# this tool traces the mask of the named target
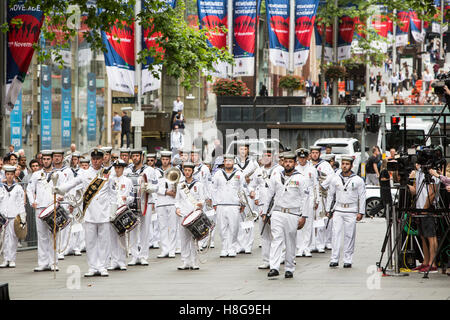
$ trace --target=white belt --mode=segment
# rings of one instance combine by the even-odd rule
[[[358,203],[354,202],[356,203],[337,203],[337,206],[341,208],[352,208],[357,207]]]
[[[276,207],[272,210],[275,211],[279,211],[279,212],[291,214],[301,216],[300,211],[296,208],[288,208]]]

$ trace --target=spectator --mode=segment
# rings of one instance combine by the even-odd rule
[[[267,88],[264,84],[260,83],[261,88],[260,86],[260,88],[259,95],[262,96],[268,96],[268,92]]]
[[[211,156],[212,156],[212,162],[214,163],[217,157],[222,156],[223,156],[223,147],[220,140],[219,139],[215,139],[214,142],[214,149]]]
[[[171,143],[172,157],[173,157],[178,154],[178,150],[184,147],[184,136],[180,131],[178,126],[176,125],[175,124],[174,128],[171,133]]]
[[[39,167],[41,168],[43,167],[42,158],[42,153],[40,152],[38,152],[35,157],[35,158],[38,162],[39,163]]]
[[[114,148],[117,149],[119,148],[121,142],[120,141],[121,136],[120,135],[121,131],[121,127],[122,119],[118,113],[119,112],[114,112],[114,118],[113,116],[111,127],[112,125],[112,136]]]
[[[179,111],[176,115],[174,119],[173,120],[173,129],[176,125],[177,126],[181,129],[183,129],[185,128],[184,121],[184,117],[181,111]]]
[[[4,182],[3,181],[6,177],[5,178],[5,173],[3,169],[3,158],[0,157],[0,182]]]
[[[401,72],[399,72],[398,75],[398,87],[400,87],[403,91],[404,86],[404,82],[405,78],[404,74]]]
[[[416,88],[418,87],[413,87],[412,92],[411,90],[412,102],[414,104],[418,104],[419,102],[420,95],[420,91]]]
[[[438,63],[435,63],[433,66],[434,75],[435,79],[437,77],[440,66]]]
[[[9,150],[8,154],[9,152],[9,154],[14,153],[15,149],[14,144],[13,146],[12,144],[8,146]]]
[[[388,88],[384,81],[383,81],[380,87],[380,89],[379,94],[381,99],[385,101],[386,105],[387,103],[387,96]]]
[[[412,87],[415,87],[416,85],[417,80],[419,80],[419,79],[418,75],[416,71],[414,71],[411,78],[411,83]]]
[[[381,72],[378,72],[377,76],[376,77],[376,89],[378,93],[381,84],[382,78]]]
[[[387,162],[395,160],[396,153],[396,149],[392,147],[392,148],[389,149],[389,157],[387,157],[387,161],[389,161]]]
[[[32,159],[29,163],[29,164],[30,169],[27,174],[22,181],[23,182],[27,184],[29,181],[33,173],[39,170],[40,170],[40,166],[38,161],[36,159]]]
[[[427,94],[428,94],[430,87],[431,82],[433,79],[433,77],[428,70],[429,69],[426,69],[423,76],[424,85],[424,89],[426,93]]]
[[[374,146],[372,149],[372,155],[368,160],[366,164],[366,185],[373,185],[378,186],[379,184],[379,177],[378,162],[379,164],[381,158],[381,154],[380,150],[378,146]]]
[[[332,152],[332,146],[330,145],[326,145],[325,150],[325,154],[331,154]]]
[[[373,92],[375,88],[376,82],[376,78],[372,72],[369,79],[370,84],[370,88],[371,92]]]
[[[396,72],[394,72],[390,78],[391,94],[394,95],[394,94],[397,90],[398,82],[398,78]]]
[[[331,104],[331,100],[327,95],[325,92],[324,95],[322,99],[322,105],[329,105]]]
[[[27,160],[25,155],[21,156],[19,156],[18,163],[18,165],[20,169],[24,174],[25,176],[28,175]]]
[[[30,110],[26,113],[25,120],[25,131],[24,144],[27,144],[28,140],[28,136],[30,135],[30,141],[31,139],[32,119],[32,110]]]
[[[18,162],[18,158],[17,154],[13,153],[9,154],[9,159],[8,164],[14,166],[16,166]]]
[[[436,253],[437,249],[436,222],[436,218],[429,216],[417,218],[419,234],[422,240],[422,249],[424,257],[423,263],[414,269],[412,269],[421,272],[426,272],[428,269],[430,273],[437,273],[436,261],[432,265],[431,263]],[[408,186],[412,195],[416,195],[416,209],[428,209],[437,203],[438,196],[437,196],[439,188],[438,187],[440,181],[436,175],[437,173],[433,170],[429,171],[435,174],[429,183],[424,184],[424,187],[419,191],[420,186],[422,185],[425,178],[425,172],[421,170],[420,165],[419,165],[415,175],[416,180],[413,186]],[[428,215],[424,211],[423,214]]]
[[[122,111],[121,131],[121,147],[124,147],[123,139],[124,135],[126,136],[127,140],[127,148],[131,147],[130,146],[130,138],[131,124],[131,120],[128,116],[126,112],[127,111]]]
[[[201,131],[199,131],[198,134],[198,136],[194,139],[193,144],[195,148],[201,150],[200,155],[201,159],[204,160],[205,158],[205,154],[209,153],[208,152],[208,142],[204,139]]]
[[[401,89],[399,88],[397,88],[397,92],[394,95],[394,104],[397,105],[404,105],[405,103],[405,98],[403,93]]]
[[[181,111],[182,113],[184,108],[184,104],[181,100],[180,96],[177,96],[176,100],[174,101],[173,102],[173,110],[171,119],[171,123],[173,123],[175,116]]]

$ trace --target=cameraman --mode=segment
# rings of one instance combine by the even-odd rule
[[[429,172],[420,165],[416,164],[418,168],[415,175],[415,182],[413,186],[409,185],[410,192],[413,196],[416,195],[416,209],[431,209],[436,202],[437,204],[439,179],[431,175],[431,170]],[[422,245],[424,257],[423,263],[415,269],[421,272],[426,272],[429,268],[429,273],[437,273],[437,267],[435,261],[430,268],[430,264],[435,255],[437,250],[436,219],[430,216],[427,216],[419,218],[418,223],[419,234],[422,240]],[[424,215],[430,214],[428,212],[421,213]]]

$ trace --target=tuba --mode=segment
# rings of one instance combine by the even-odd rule
[[[250,205],[246,194],[245,191],[239,191],[238,194],[239,199],[241,203],[247,208],[244,219],[245,222],[249,221],[254,222],[258,218],[258,214],[256,211],[252,210]]]
[[[173,184],[174,186],[173,190],[176,192],[177,185],[181,177],[181,172],[179,168],[175,167],[171,167],[171,168],[166,171],[165,170],[164,177],[168,183]]]

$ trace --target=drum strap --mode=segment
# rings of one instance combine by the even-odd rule
[[[90,203],[95,196],[107,181],[107,180],[104,179],[99,177],[96,177],[89,185],[86,190],[83,196],[83,215],[84,215]]]

